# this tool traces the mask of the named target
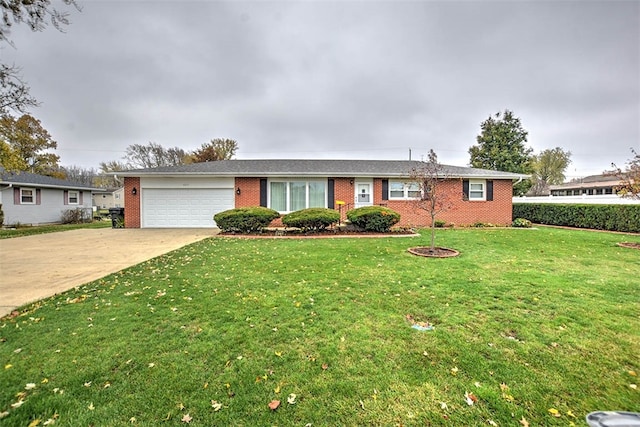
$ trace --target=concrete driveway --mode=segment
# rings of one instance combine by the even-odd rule
[[[19,306],[48,297],[94,280],[216,234],[218,229],[112,229],[83,229],[0,240],[0,317],[6,315]]]

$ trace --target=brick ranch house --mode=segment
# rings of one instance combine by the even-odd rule
[[[343,217],[347,210],[368,205],[388,206],[401,214],[400,226],[429,226],[430,218],[426,211],[417,209],[415,204],[416,186],[408,178],[411,171],[424,163],[415,161],[358,160],[227,160],[176,166],[134,170],[114,173],[118,179],[124,178],[125,216],[125,228],[214,227],[213,214],[232,208],[254,206],[265,206],[276,210],[283,214],[310,207],[322,207],[342,210]],[[447,192],[450,208],[436,218],[458,225],[468,225],[478,222],[506,225],[512,222],[512,182],[529,177],[519,174],[465,167],[443,166],[448,180],[439,187]]]

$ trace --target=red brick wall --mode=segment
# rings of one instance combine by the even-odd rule
[[[436,215],[436,220],[441,220],[456,225],[471,225],[477,222],[488,223],[499,225],[510,225],[512,220],[512,182],[508,180],[493,180],[493,201],[464,201],[462,197],[462,180],[454,179],[440,185],[439,190],[444,192],[449,209]],[[375,192],[374,203],[385,205],[401,214],[400,226],[431,226],[431,220],[429,212],[418,208],[415,202],[394,200],[381,201],[381,179],[379,186],[376,179],[374,183]]]
[[[477,222],[490,223],[498,225],[510,225],[512,218],[512,182],[508,180],[493,180],[494,201],[464,201],[462,197],[462,179],[454,179],[440,185],[440,191],[447,195],[449,208],[436,216],[436,220],[441,220],[457,225],[471,225]],[[386,206],[400,213],[401,217],[399,226],[429,226],[431,221],[428,211],[419,209],[415,202],[399,200],[382,200],[382,178],[375,178],[373,189],[373,204]],[[235,196],[235,207],[260,206],[260,178],[236,178],[236,188],[241,188],[241,194]],[[354,189],[353,178],[334,178],[334,200],[341,200],[345,202],[342,211],[342,220],[346,219],[346,212],[354,207]],[[276,219],[272,226],[281,226],[281,221]],[[338,205],[334,205],[337,210]]]
[[[140,202],[142,193],[140,185],[140,177],[124,177],[124,204],[125,228],[140,228],[141,224],[141,202]],[[135,186],[137,194],[133,196],[132,191]]]
[[[235,207],[239,207],[260,206],[260,178],[251,178],[235,177]],[[238,189],[240,189],[240,195],[236,194]]]
[[[512,218],[512,182],[508,180],[493,180],[494,201],[463,201],[462,196],[462,180],[455,179],[441,185],[441,190],[448,195],[450,206],[448,210],[437,215],[436,219],[459,225],[471,225],[476,222],[490,223],[498,225],[507,225],[511,223]],[[415,202],[396,200],[382,200],[382,178],[375,178],[373,189],[373,204],[386,206],[399,212],[401,216],[400,226],[430,226],[429,212],[418,208]],[[140,186],[140,178],[134,177],[125,177],[124,183],[125,205],[125,228],[141,228],[141,210],[140,201],[142,193]],[[237,177],[235,181],[235,190],[240,189],[240,194],[235,193],[235,207],[260,206],[260,178],[247,178]],[[346,219],[346,212],[354,207],[354,178],[334,178],[334,200],[343,200],[345,204],[342,209],[342,220]],[[272,225],[277,226],[281,225],[281,220],[276,220]],[[132,190],[135,186],[137,194],[133,195]],[[334,205],[337,210],[339,205]]]
[[[353,209],[354,197],[354,183],[353,185],[354,178],[334,178],[334,201],[342,201],[346,203],[344,204],[340,210],[338,204],[334,204],[335,209],[341,211],[341,220],[343,223],[346,219],[346,212],[351,209]]]

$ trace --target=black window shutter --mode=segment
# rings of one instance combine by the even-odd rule
[[[264,207],[268,207],[267,198],[267,179],[262,178],[264,179],[260,179],[260,206]]]
[[[36,205],[40,205],[41,203],[41,191],[40,189],[36,189]]]
[[[382,200],[388,200],[389,198],[389,183],[388,179],[383,179],[382,182]]]
[[[469,201],[469,180],[463,180],[463,200],[467,201],[468,199]]]
[[[487,180],[486,185],[487,186],[486,199],[488,201],[492,201],[493,199],[493,181],[491,180]]]
[[[14,204],[16,205],[20,205],[21,203],[21,195],[20,188],[16,187],[14,187]]]
[[[333,179],[328,179],[327,185],[328,185],[327,194],[327,198],[328,206],[326,206],[330,209],[335,209],[335,180]]]

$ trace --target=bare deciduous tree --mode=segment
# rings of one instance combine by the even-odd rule
[[[419,166],[410,171],[410,178],[412,182],[416,183],[419,190],[419,196],[415,202],[418,209],[425,210],[429,215],[431,219],[431,242],[430,251],[435,251],[435,239],[436,217],[438,214],[450,209],[451,203],[449,196],[442,188],[442,184],[450,178],[444,166],[438,162],[436,153],[431,149],[428,154],[428,159]]]

